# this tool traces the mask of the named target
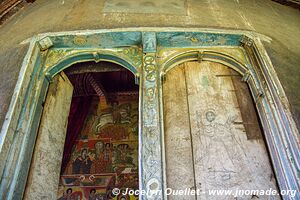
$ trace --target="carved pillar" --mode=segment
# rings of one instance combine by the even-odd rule
[[[163,199],[163,171],[162,148],[162,137],[160,125],[159,93],[159,78],[158,67],[156,63],[156,36],[154,32],[143,33],[143,68],[141,78],[142,96],[141,103],[142,114],[141,118],[140,137],[140,191],[143,190],[147,193],[144,195],[140,195],[140,199]]]

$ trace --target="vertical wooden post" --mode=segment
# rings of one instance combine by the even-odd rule
[[[68,116],[72,97],[73,87],[64,73],[62,71],[59,75],[55,76],[52,83],[50,84],[41,120],[34,152],[24,196],[24,200],[31,199],[56,199],[57,190],[59,182],[60,172],[61,165],[66,134]]]
[[[141,105],[142,113],[140,126],[140,149],[139,153],[140,165],[140,193],[141,189],[147,193],[143,195],[140,194],[140,199],[163,199],[163,170],[162,147],[162,137],[160,125],[159,93],[159,78],[158,67],[156,63],[156,34],[153,32],[145,32],[143,35],[143,67],[141,81],[141,98]]]

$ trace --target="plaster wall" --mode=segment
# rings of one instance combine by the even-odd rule
[[[122,4],[118,1],[106,0],[53,0],[49,1],[45,0],[37,0],[35,3],[27,5],[14,16],[3,24],[0,28],[0,103],[1,112],[0,119],[0,126],[2,126],[3,122],[9,103],[11,99],[23,57],[26,51],[25,40],[39,33],[78,30],[111,28],[130,27],[209,27],[225,29],[236,29],[256,31],[269,37],[269,42],[263,42],[266,48],[285,90],[290,102],[293,113],[300,129],[300,90],[298,86],[300,82],[300,41],[298,37],[300,34],[300,11],[268,0],[236,0],[232,1],[224,0],[208,0],[204,1],[190,0],[174,1],[162,0],[159,5],[154,1],[150,4],[145,1],[136,1],[137,3],[133,5],[134,1],[129,1]],[[157,9],[164,1],[166,5],[171,4],[166,10]],[[180,12],[174,12],[178,8]]]

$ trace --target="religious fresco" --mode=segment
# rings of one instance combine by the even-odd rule
[[[256,129],[256,137],[249,137],[250,130],[246,128],[250,121],[246,111],[249,111],[252,102],[242,105],[239,100],[247,91],[243,94],[238,93],[240,85],[245,83],[240,82],[242,78],[234,71],[221,64],[204,61],[200,63],[196,62],[187,62],[176,67],[168,72],[163,88],[164,100],[164,106],[166,157],[166,165],[167,187],[175,189],[195,188],[201,192],[196,195],[187,195],[180,198],[185,200],[204,199],[210,200],[220,199],[224,200],[239,199],[280,199],[279,196],[268,197],[260,194],[254,195],[250,197],[246,195],[238,194],[234,197],[230,195],[220,195],[217,199],[215,195],[210,195],[208,191],[215,190],[228,190],[232,191],[253,190],[258,189],[267,191],[269,189],[278,191],[276,183],[266,147],[260,129]],[[172,195],[168,199],[178,199],[178,196]],[[251,121],[252,126],[251,129],[254,129],[254,122]],[[240,80],[236,85],[233,80]],[[250,115],[256,115],[254,108],[254,113],[248,113]],[[256,121],[258,127],[260,124]]]
[[[138,95],[137,94],[117,95],[110,97],[107,101],[99,101],[98,97],[93,98],[91,107],[85,123],[77,140],[73,148],[71,158],[67,165],[65,171],[61,174],[58,192],[58,199],[63,200],[67,199],[82,200],[106,200],[111,199],[134,200],[139,198],[136,196],[124,196],[120,195],[116,196],[112,194],[112,189],[116,188],[123,189],[128,188],[138,190]]]

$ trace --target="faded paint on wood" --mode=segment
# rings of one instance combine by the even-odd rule
[[[165,123],[165,137],[169,138],[168,134],[175,134],[169,131],[172,124],[177,124],[179,129],[186,131],[190,125],[194,162],[189,161],[194,164],[195,188],[203,192],[198,197],[198,199],[216,199],[216,196],[208,196],[208,190],[215,189],[223,189],[235,191],[239,189],[250,190],[269,190],[270,188],[277,189],[270,163],[263,139],[260,137],[251,137],[251,141],[247,136],[236,93],[236,88],[233,83],[232,79],[233,71],[223,65],[210,62],[189,62],[176,67],[178,68],[185,71],[185,81],[181,81],[175,84],[186,85],[187,93],[185,97],[189,107],[189,119],[182,123],[190,122],[190,124],[185,124],[180,127],[178,119],[168,115],[164,116],[169,123]],[[172,109],[176,109],[180,114],[185,103],[175,100],[178,95],[176,90],[171,91],[165,90],[164,96],[173,92],[175,98],[170,100],[165,104],[173,104]],[[179,185],[186,177],[186,172],[178,170],[177,174],[169,173],[167,183],[172,186],[174,180]],[[175,154],[169,149],[173,142],[166,139],[166,157],[175,157],[179,160],[191,156],[184,152]],[[169,72],[165,85],[176,83],[168,83],[172,80],[171,76],[181,76],[175,73],[176,68]],[[248,94],[243,94],[239,91],[238,95],[243,95],[246,99],[250,92],[243,89],[243,93],[248,92]],[[234,196],[224,196],[219,199],[232,199]],[[249,196],[242,196],[237,199],[249,199]],[[167,164],[167,174],[170,166]],[[263,199],[267,199],[270,197],[259,197]],[[186,189],[183,185],[180,189]],[[247,103],[251,103],[251,98]],[[246,109],[241,109],[245,112]]]
[[[260,126],[258,122],[258,119],[257,115],[251,95],[249,92],[249,89],[246,83],[242,82],[242,78],[239,76],[233,76],[231,77],[233,84],[233,85],[236,91],[236,94],[239,107],[241,111],[241,115],[243,120],[243,124],[245,128],[248,140],[249,139],[262,139],[262,135]]]
[[[174,189],[189,188],[193,188],[194,186],[193,160],[192,155],[191,140],[189,128],[189,119],[187,102],[186,95],[186,89],[185,80],[184,69],[178,67],[173,70],[167,74],[166,79],[167,80],[163,86],[163,93],[165,124],[166,128],[165,132],[166,156],[166,165],[167,169],[166,173],[167,177],[167,187]],[[181,199],[195,199],[195,196],[186,196]],[[169,199],[179,199],[175,196],[169,196]],[[185,175],[183,176],[176,176],[178,175]]]
[[[53,82],[50,84],[39,129],[38,135],[35,147],[33,158],[31,165],[30,172],[28,177],[26,189],[24,197],[25,200],[38,199],[56,199],[58,185],[59,181],[60,171],[65,139],[66,134],[67,122],[72,96],[73,87],[66,76],[63,72],[53,78]]]

